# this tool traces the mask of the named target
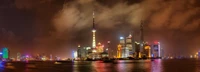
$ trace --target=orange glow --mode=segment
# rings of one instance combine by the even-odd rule
[[[145,49],[151,49],[150,46],[145,46]]]
[[[151,47],[149,46],[145,46],[145,50],[148,50],[148,53],[147,55],[150,59],[151,55]]]
[[[117,58],[121,58],[121,51],[122,45],[119,44],[117,50]]]
[[[119,43],[118,48],[123,46],[120,44]]]

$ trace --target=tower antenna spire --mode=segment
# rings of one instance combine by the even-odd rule
[[[95,29],[95,14],[93,9],[93,29]]]

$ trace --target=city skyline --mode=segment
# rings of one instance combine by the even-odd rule
[[[0,48],[6,47],[10,49],[11,55],[16,56],[18,52],[26,54],[44,53],[56,55],[61,56],[65,56],[70,57],[73,50],[76,50],[78,43],[82,46],[92,46],[91,44],[92,38],[91,33],[92,23],[92,13],[95,8],[95,20],[97,33],[96,34],[96,43],[100,42],[104,44],[108,41],[112,41],[110,47],[116,50],[118,45],[120,36],[127,37],[132,30],[136,35],[136,41],[139,41],[140,23],[142,19],[144,22],[144,40],[149,42],[160,41],[161,43],[161,47],[165,49],[167,53],[171,54],[184,55],[189,55],[196,52],[200,49],[199,40],[200,42],[200,9],[198,0],[185,0],[181,1],[177,0],[173,1],[155,0],[146,0],[142,1],[138,0],[133,1],[129,0],[125,1],[121,0],[114,1],[114,0],[105,1],[107,0],[74,0],[76,1],[68,0],[62,0],[58,1],[54,0],[47,0],[31,2],[22,0],[2,0],[0,3],[0,25],[1,31],[0,38]],[[180,6],[172,7],[176,5]]]

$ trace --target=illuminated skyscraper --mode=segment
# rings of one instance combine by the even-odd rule
[[[94,19],[95,21],[94,10],[93,12],[93,27],[92,31],[93,35],[92,42],[92,48],[95,48],[96,46],[96,39],[95,35],[96,31],[95,27],[95,23]]]
[[[160,59],[161,55],[161,51],[160,42],[158,42],[158,56]]]
[[[161,55],[161,51],[160,42],[156,42],[158,41],[154,42],[154,44],[152,48],[154,49],[152,49],[153,55],[153,57],[158,58],[163,57]]]
[[[129,55],[129,49],[130,48],[126,47],[126,39],[124,37],[120,37],[120,43],[121,47],[121,51],[120,55],[121,53],[121,58],[127,58]]]
[[[1,56],[5,59],[8,59],[9,57],[9,52],[8,48],[3,48],[3,52],[2,50],[3,56]]]
[[[133,57],[133,52],[134,54],[135,50],[133,46],[134,46],[134,42],[131,34],[131,32],[127,38],[126,36],[126,46],[129,51],[128,54],[129,52],[128,57]]]
[[[117,58],[121,58],[121,55],[122,51],[121,53],[122,45],[119,44],[117,47],[118,47],[117,50]]]
[[[151,49],[150,45],[146,44],[144,46],[144,54],[147,58],[151,58]]]

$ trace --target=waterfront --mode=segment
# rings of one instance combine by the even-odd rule
[[[101,61],[83,61],[65,62],[31,62],[27,63],[23,62],[19,62],[7,63],[6,67],[1,65],[1,70],[0,72],[200,72],[200,60],[192,59],[171,59],[173,60],[167,59],[169,60],[153,60],[155,61],[147,60],[120,60],[113,63],[104,63]]]

